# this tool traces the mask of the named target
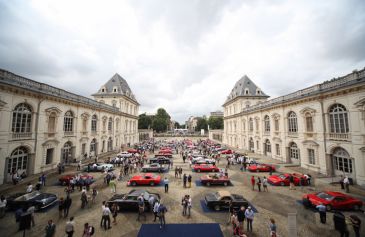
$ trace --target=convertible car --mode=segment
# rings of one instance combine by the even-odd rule
[[[213,174],[215,175],[205,175],[200,178],[200,180],[202,184],[207,186],[214,185],[222,185],[226,186],[230,183],[230,179],[226,176],[221,176],[217,174]]]
[[[125,194],[117,194],[112,197],[107,203],[112,204],[116,203],[119,207],[119,211],[138,211],[138,200],[137,200],[140,195],[142,195],[144,200],[145,205],[145,209],[146,211],[150,211],[152,210],[148,201],[152,195],[156,202],[160,200],[160,195],[156,193],[151,193],[147,191],[143,190],[131,190],[129,193]]]
[[[301,179],[304,179],[304,184],[307,185],[307,182],[304,176],[304,175],[299,174],[295,173],[291,174],[286,173],[285,174],[273,175],[268,178],[268,182],[273,185],[278,186],[289,186],[290,182],[290,175],[292,175],[294,178],[294,185],[298,186],[300,183]]]
[[[161,178],[159,175],[155,175],[150,173],[146,173],[145,175],[138,175],[134,176],[129,180],[127,184],[128,186],[130,185],[134,186],[139,185],[150,185],[152,186],[157,185],[161,182]]]
[[[303,196],[303,204],[308,207],[311,207],[319,205],[321,203],[326,206],[327,211],[329,211],[333,209],[340,210],[358,210],[362,207],[363,203],[361,200],[357,199],[345,194],[338,192],[326,191],[322,191],[324,192],[320,192],[309,194],[307,194]]]
[[[247,208],[249,204],[248,202],[243,196],[235,194],[231,194],[230,192],[226,191],[219,191],[214,193],[210,193],[205,196],[205,202],[208,207],[217,211],[221,210],[222,209],[228,209],[229,207],[229,203],[232,202],[234,209],[237,210],[242,206],[246,207]]]
[[[157,156],[153,158],[151,158],[149,159],[149,163],[152,164],[152,163],[165,164],[170,164],[171,162],[170,158],[163,156]]]
[[[228,149],[227,150],[223,150],[222,149],[221,154],[231,154],[234,152],[232,150]]]
[[[83,171],[88,172],[103,172],[104,170],[108,170],[110,171],[114,169],[113,164],[99,163],[93,163],[83,167]]]
[[[275,172],[275,167],[274,165],[264,164],[253,164],[248,167],[248,170],[252,172],[270,172],[270,170],[273,172]]]
[[[204,157],[200,157],[196,158],[193,158],[192,160],[192,164],[211,164],[215,165],[216,162],[215,159],[203,158]]]
[[[71,179],[75,178],[77,174],[68,174],[70,175],[65,175],[60,177],[59,180],[60,184],[65,185],[69,185],[71,180]],[[86,174],[81,174],[80,178],[84,180],[88,179],[92,182],[94,182],[94,180],[93,176]]]
[[[37,211],[45,208],[57,202],[57,196],[54,194],[46,193],[42,193],[38,191],[34,191],[30,193],[17,193],[7,198],[7,208],[11,210],[15,210],[19,208],[26,208],[32,206],[34,206]]]
[[[148,165],[148,164],[143,166],[142,168],[142,172],[157,172],[161,173],[167,170],[167,168],[163,166],[158,163],[153,163]]]
[[[198,164],[194,165],[192,169],[197,172],[219,172],[219,168],[214,165],[208,164]]]

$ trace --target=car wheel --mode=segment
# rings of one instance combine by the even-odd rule
[[[138,184],[135,182],[130,183],[133,185],[131,186],[136,186]]]
[[[353,208],[353,210],[358,211],[360,208],[360,206],[358,205],[354,205]]]
[[[154,186],[155,185],[154,182],[150,182],[150,186]]]
[[[228,182],[225,182],[223,183],[225,187],[226,186],[228,185]]]
[[[199,170],[198,168],[197,172],[201,172],[200,168]]]
[[[326,205],[326,209],[327,211],[331,211],[332,210],[332,206],[330,205]]]
[[[284,182],[280,182],[281,187],[282,186],[285,186],[285,183]]]
[[[209,181],[208,183],[207,181],[206,186],[210,186],[211,185]]]
[[[214,208],[214,210],[219,211],[220,211],[220,206],[219,205],[215,205]]]

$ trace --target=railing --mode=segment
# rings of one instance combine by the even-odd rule
[[[64,135],[65,137],[68,136],[74,136],[74,132],[72,131],[64,131]]]
[[[329,133],[328,136],[328,138],[332,140],[347,141],[351,139],[351,137],[349,133]]]
[[[18,140],[25,139],[31,139],[32,137],[32,133],[30,132],[26,132],[28,133],[13,133],[12,135],[12,139]]]

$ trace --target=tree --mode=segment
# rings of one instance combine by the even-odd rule
[[[151,116],[146,115],[146,113],[144,113],[139,115],[138,124],[138,128],[141,129],[149,129],[152,125],[152,120]]]
[[[196,131],[200,131],[202,129],[207,130],[208,126],[207,120],[203,118],[198,118],[197,121],[197,125],[195,129]]]
[[[165,109],[161,108],[160,107],[157,111],[156,115],[153,120],[152,123],[152,128],[157,132],[165,132],[167,129],[170,121],[170,117],[168,113],[167,113]]]
[[[223,129],[223,117],[210,117],[208,121],[209,127],[211,129]]]

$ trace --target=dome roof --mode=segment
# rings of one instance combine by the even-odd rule
[[[241,79],[237,81],[234,87],[231,92],[227,98],[226,103],[235,98],[239,96],[248,97],[259,97],[268,98],[269,96],[264,93],[250,78],[245,75],[241,78]]]

